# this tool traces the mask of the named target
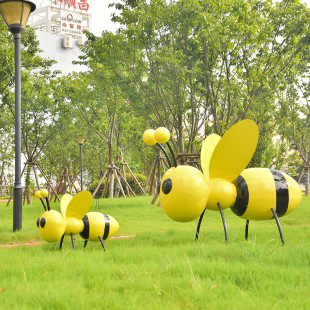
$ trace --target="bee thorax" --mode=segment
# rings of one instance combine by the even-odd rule
[[[65,232],[66,235],[70,235],[71,233],[76,234],[80,233],[83,229],[84,228],[84,224],[82,220],[80,219],[75,218],[71,217],[68,217],[66,218],[67,224]]]
[[[217,203],[221,203],[220,204],[223,210],[230,207],[234,205],[237,195],[237,193],[236,188],[234,184],[223,179],[222,179],[214,178],[216,179],[211,179],[208,184],[210,192],[209,193],[209,197],[207,205],[207,209],[219,211]]]

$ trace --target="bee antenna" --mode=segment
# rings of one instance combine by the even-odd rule
[[[167,159],[169,166],[170,169],[172,167],[170,159],[167,152],[166,151],[163,146],[163,145],[158,142],[156,142],[157,146],[160,147],[160,148],[163,152]]]
[[[160,128],[157,128],[153,135],[154,135],[154,139],[156,142],[165,143],[166,143],[171,153],[173,159],[174,165],[174,167],[177,167],[177,164],[175,156],[171,146],[169,143],[170,136],[170,132],[167,128],[163,127],[158,127]],[[167,157],[169,156],[167,155],[166,155]],[[170,164],[171,166],[171,163]]]
[[[47,208],[44,202],[43,198],[40,198],[40,200],[45,210],[46,212],[47,210]]]
[[[50,211],[50,207],[48,199],[48,197],[44,198],[46,199],[47,207],[48,211]]]
[[[176,166],[177,168],[177,162],[175,156],[175,155],[171,146],[169,143],[170,142],[166,142],[167,145],[171,153],[173,160],[175,168]]]
[[[170,138],[170,133],[168,129],[163,127],[159,127],[155,132],[152,128],[147,130],[143,133],[143,141],[148,145],[152,145],[157,144],[157,145],[163,152],[166,157],[167,160],[170,168],[172,167],[170,158],[163,146],[162,143],[167,143],[169,149],[172,155],[174,163],[174,166],[177,167],[177,164],[175,156],[170,144],[168,142]]]
[[[39,199],[40,199],[41,202],[45,210],[46,211],[50,210],[48,207],[48,210],[45,204],[40,190],[39,190],[35,192],[35,196]]]
[[[47,206],[47,210],[50,211],[50,207],[48,199],[48,191],[45,189],[44,189],[40,191],[42,198],[45,198]]]

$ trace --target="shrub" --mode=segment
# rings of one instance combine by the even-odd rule
[[[141,195],[143,194],[141,190],[131,173],[125,173],[125,177],[127,182],[132,189],[135,193],[137,195]],[[138,173],[134,173],[134,175],[140,184],[143,189],[145,185],[147,178],[143,175]],[[95,198],[100,198],[104,189],[106,181],[106,179],[105,179],[100,186],[95,196]],[[100,180],[94,180],[89,187],[89,191],[92,193],[94,192]],[[126,196],[127,194],[125,188],[125,183],[121,178],[121,183],[125,192]],[[116,183],[117,185],[116,179],[115,181],[114,192],[114,196],[117,188]],[[105,197],[106,199],[109,195],[109,191],[108,189]],[[120,192],[119,196],[122,196]],[[131,192],[130,193],[132,196]]]
[[[104,189],[104,188],[106,181],[105,179],[101,184],[94,198],[100,198]],[[89,189],[89,190],[92,194],[94,192],[97,186],[100,181],[101,180],[95,180],[90,184]]]
[[[137,195],[143,195],[143,194],[140,188],[134,179],[131,173],[125,173],[125,177],[127,182],[132,189],[135,193]],[[134,173],[134,175],[140,184],[143,189],[146,183],[147,178],[143,175],[138,173]],[[124,189],[125,191],[125,184],[123,181],[121,182]]]

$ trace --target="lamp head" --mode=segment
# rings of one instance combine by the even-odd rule
[[[36,7],[36,5],[30,1],[26,0],[0,0],[0,13],[5,21],[10,31],[14,34],[18,33],[22,33],[27,23],[30,13],[34,11]]]
[[[76,138],[76,142],[80,145],[82,145],[84,143],[85,139],[86,138],[82,137],[80,138]]]

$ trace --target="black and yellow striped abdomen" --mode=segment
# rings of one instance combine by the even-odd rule
[[[231,209],[236,215],[248,220],[265,220],[274,218],[271,208],[273,207],[279,217],[286,215],[296,209],[300,202],[302,197],[302,193],[300,187],[296,181],[286,174],[273,169],[259,168],[251,168],[243,171],[236,181],[235,183],[237,190],[237,196],[235,204]]]
[[[83,220],[84,224],[84,230],[80,233],[81,237],[87,240],[92,241],[98,241],[99,236],[104,240],[109,238],[113,236],[119,229],[119,225],[117,221],[113,217],[103,213],[97,212],[89,212],[84,216]]]

